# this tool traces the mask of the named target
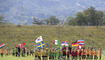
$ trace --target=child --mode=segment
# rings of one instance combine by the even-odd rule
[[[8,54],[8,50],[6,48],[5,53],[6,57]]]
[[[72,60],[75,60],[75,52],[74,48],[71,52],[72,58]]]
[[[69,60],[69,54],[70,52],[67,46],[66,53],[67,59]]]
[[[3,49],[0,49],[0,52],[2,58],[3,56]]]
[[[81,60],[81,56],[82,52],[80,48],[79,53],[79,60]]]
[[[97,52],[95,48],[94,53],[94,60],[97,60]]]
[[[99,56],[100,60],[101,60],[102,56],[102,49],[100,47],[99,52]]]
[[[85,60],[86,56],[86,52],[85,47],[82,52],[82,59]]]

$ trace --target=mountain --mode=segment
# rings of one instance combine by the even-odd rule
[[[40,19],[44,19],[49,17],[50,16],[57,16],[59,18],[63,19],[68,16],[74,16],[78,11],[82,11],[90,7],[91,6],[95,7],[97,10],[101,10],[103,11],[105,10],[104,6],[105,8],[105,0],[0,0],[0,15],[3,15],[7,21],[15,24],[26,24],[24,23],[32,24],[32,18],[35,17]]]

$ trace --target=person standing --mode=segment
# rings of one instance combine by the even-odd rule
[[[92,47],[91,52],[91,57],[90,55],[91,59],[92,60],[93,60],[93,56],[94,52],[93,54],[94,50]]]
[[[79,49],[77,49],[77,60],[79,57]]]
[[[22,47],[21,54],[23,58],[24,56],[24,51]]]
[[[62,49],[63,57],[65,60],[66,56],[66,49],[65,44]]]
[[[33,57],[34,52],[31,48],[30,50],[30,57],[32,55]]]
[[[71,52],[72,48],[70,44],[68,48],[69,50],[71,56]]]
[[[18,49],[18,57],[20,57],[21,48],[19,46]]]
[[[69,60],[70,54],[70,52],[67,46],[66,52],[67,60]]]
[[[64,56],[66,56],[66,49],[65,44],[62,49],[63,55]]]
[[[71,52],[72,48],[70,44],[68,48],[69,50],[69,54],[70,52],[69,58],[71,58]]]
[[[75,52],[74,48],[71,52],[72,58],[72,60],[75,60]]]
[[[16,58],[18,55],[18,48],[16,46],[16,53],[15,51],[16,54]]]
[[[3,56],[3,49],[0,49],[0,52],[2,58]]]
[[[79,50],[79,60],[81,60],[81,56],[82,52],[80,48]]]
[[[89,46],[86,50],[86,52],[87,58],[85,59],[89,60],[89,55],[90,57],[89,53],[90,51]]]
[[[13,57],[15,54],[15,50],[16,49],[12,48],[12,53]]]
[[[98,54],[99,52],[99,59],[101,60],[102,56],[102,49],[100,47]]]
[[[97,60],[97,52],[95,48],[94,53],[94,60]]]
[[[8,53],[8,49],[5,50],[5,54],[7,57]]]
[[[82,59],[85,60],[86,56],[86,51],[84,47],[82,54]]]
[[[29,49],[27,49],[27,56],[29,56]]]
[[[23,49],[23,56],[25,56],[26,50],[24,46]]]

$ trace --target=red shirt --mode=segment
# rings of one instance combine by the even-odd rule
[[[71,52],[72,56],[75,56],[75,51],[74,50]]]

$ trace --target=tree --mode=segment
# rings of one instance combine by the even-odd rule
[[[97,25],[96,16],[96,12],[95,8],[91,6],[91,7],[84,11],[83,13],[85,14],[86,18],[88,21],[88,25],[92,25],[93,26]]]
[[[6,23],[6,19],[5,21],[4,18],[1,14],[0,16],[0,24],[5,24]]]
[[[55,17],[57,16],[51,16],[49,19],[49,21],[51,25],[56,25],[60,23],[58,22],[60,22],[58,18]]]
[[[50,20],[48,19],[46,19],[44,20],[47,25],[50,24]]]
[[[102,25],[105,25],[105,12],[103,12],[103,18]]]
[[[96,20],[97,26],[102,25],[103,25],[103,19],[104,15],[102,11],[96,11]]]
[[[85,26],[83,25],[87,26],[88,25],[93,26],[97,26],[105,24],[105,17],[104,19],[105,14],[102,13],[104,12],[97,10],[96,11],[94,7],[91,7],[87,9],[82,12],[78,12],[75,17],[74,17],[70,20],[69,21],[69,25],[76,25],[83,26],[81,25]]]
[[[66,18],[65,26],[66,25],[75,25],[76,20],[75,22],[74,19],[74,18],[70,16]]]
[[[33,20],[33,24],[37,24],[37,22],[38,22],[36,18],[34,16]]]
[[[40,20],[35,18],[34,16],[33,20],[33,24],[40,25],[44,24],[42,23],[44,22]]]
[[[87,22],[85,19],[85,16],[83,12],[78,12],[76,15],[75,21],[76,19],[76,24],[81,26],[82,25],[87,25],[86,21]]]

